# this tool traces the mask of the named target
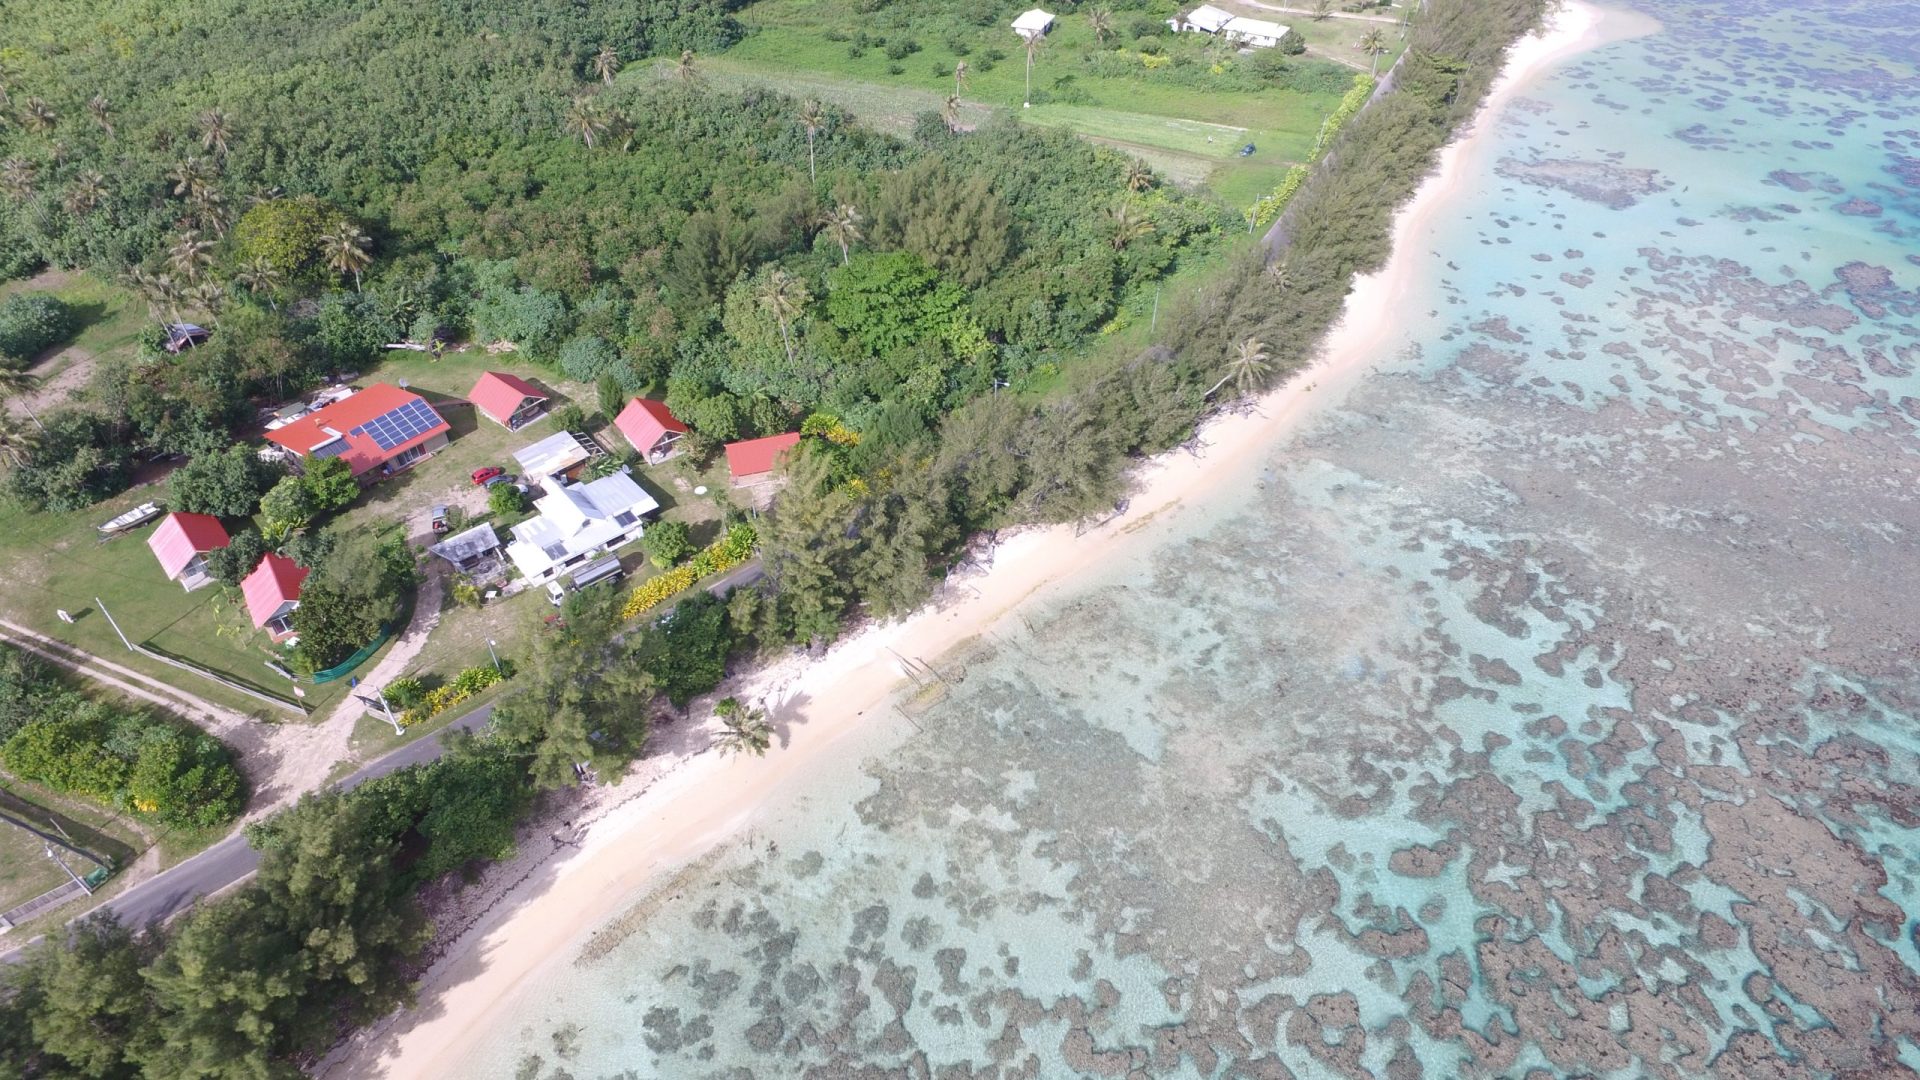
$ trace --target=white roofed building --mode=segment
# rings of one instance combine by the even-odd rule
[[[643,518],[659,508],[657,501],[624,471],[582,484],[568,484],[556,477],[546,480],[546,493],[534,501],[539,515],[511,528],[513,539],[506,547],[507,556],[526,578],[535,583],[546,583],[588,562],[594,556],[614,550],[639,538],[644,531]]]
[[[1236,17],[1231,13],[1210,5],[1202,4],[1184,15],[1168,20],[1169,25],[1177,32],[1195,32],[1211,34],[1217,33]]]
[[[1012,27],[1017,34],[1029,39],[1047,34],[1055,20],[1053,15],[1041,9],[1035,8],[1024,12],[1013,21]]]
[[[1266,48],[1276,47],[1289,32],[1287,26],[1264,20],[1235,16],[1228,20],[1221,32],[1226,39],[1242,44]]]

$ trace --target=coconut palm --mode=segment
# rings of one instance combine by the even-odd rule
[[[1267,267],[1265,272],[1269,280],[1279,292],[1289,291],[1293,284],[1290,266],[1285,260],[1273,262]]]
[[[108,99],[102,94],[94,94],[87,103],[87,110],[94,120],[105,132],[111,140],[115,135],[115,130],[112,117],[112,108]]]
[[[809,168],[810,180],[816,179],[815,166],[815,142],[817,134],[826,124],[826,116],[822,106],[818,101],[810,100],[804,103],[797,117],[799,123],[806,131],[809,154]]]
[[[824,218],[824,226],[831,239],[838,244],[842,254],[843,266],[850,262],[850,247],[863,238],[863,215],[854,205],[841,203]]]
[[[1087,19],[1089,28],[1095,33],[1098,43],[1103,47],[1108,37],[1113,31],[1113,14],[1109,9],[1102,7],[1089,9]]]
[[[1115,251],[1122,251],[1133,242],[1155,231],[1155,224],[1129,201],[1120,203],[1113,212],[1110,241]]]
[[[20,120],[22,125],[31,131],[44,134],[53,130],[57,124],[58,114],[43,100],[37,96],[28,98],[24,104]]]
[[[970,76],[970,68],[965,60],[961,60],[956,63],[954,71],[955,87],[954,94],[955,98],[960,96]]]
[[[700,77],[695,61],[695,52],[690,49],[684,49],[681,54],[673,70],[674,76],[678,81],[686,85],[692,85],[698,82]]]
[[[224,307],[227,292],[224,286],[214,280],[204,280],[190,287],[186,292],[186,296],[193,304],[211,315],[216,314]]]
[[[1370,56],[1372,63],[1372,74],[1377,75],[1379,58],[1389,51],[1384,32],[1377,27],[1368,30],[1361,38],[1356,47],[1366,55]]]
[[[800,315],[811,300],[811,294],[804,281],[781,268],[775,267],[759,288],[758,298],[763,308],[775,317],[780,327],[789,364],[794,361],[794,349],[790,329],[791,322]]]
[[[728,697],[715,704],[715,713],[723,728],[715,737],[715,745],[724,754],[750,753],[762,757],[771,746],[772,729],[763,710],[747,707],[734,698]]]
[[[76,175],[63,200],[63,207],[71,214],[77,217],[96,209],[108,194],[104,177],[96,171],[84,170]]]
[[[1150,189],[1153,185],[1153,175],[1148,165],[1138,159],[1134,159],[1128,167],[1125,177],[1125,185],[1128,191],[1137,194]]]
[[[33,195],[38,169],[32,161],[17,157],[10,157],[0,162],[0,183],[15,200],[24,202]]]
[[[361,273],[372,261],[367,249],[370,243],[369,237],[355,225],[343,220],[337,223],[333,231],[321,237],[321,247],[327,267],[340,274],[352,273],[357,292],[361,291]]]
[[[949,132],[959,132],[961,99],[956,95],[950,95],[945,100],[942,111],[943,122]]]
[[[1035,33],[1025,34],[1026,80],[1026,92],[1022,107],[1031,107],[1031,78],[1033,65],[1037,56],[1042,49],[1046,40],[1043,34]]]
[[[1225,375],[1205,394],[1208,398],[1223,385],[1230,381],[1235,384],[1235,389],[1240,396],[1244,396],[1257,387],[1262,379],[1271,369],[1271,358],[1265,343],[1250,336],[1237,344],[1227,362]]]
[[[229,118],[222,110],[210,109],[200,113],[197,119],[197,125],[200,131],[202,148],[223,159],[226,155],[232,131]]]
[[[167,178],[171,185],[172,194],[190,201],[202,197],[212,183],[212,173],[205,163],[196,157],[188,156],[168,173]]]
[[[606,85],[612,85],[615,76],[622,67],[622,61],[617,51],[611,45],[603,45],[596,54],[593,60],[593,71]]]
[[[29,398],[40,386],[39,378],[25,371],[0,368],[0,402],[17,402],[38,431],[44,432],[45,428],[31,406]],[[17,429],[8,445],[22,451],[30,449],[37,440],[34,433]],[[0,410],[0,421],[11,420],[10,415],[4,410]]]
[[[234,284],[247,290],[249,294],[256,297],[265,294],[271,310],[278,310],[274,295],[284,282],[282,272],[266,257],[256,255],[241,266],[234,276]]]
[[[169,273],[149,274],[137,266],[128,273],[128,283],[146,300],[150,314],[156,321],[169,322],[179,322],[180,304],[183,294],[180,286]]]
[[[209,184],[192,193],[187,200],[193,219],[205,230],[216,235],[225,235],[230,216],[222,194],[217,188]]]
[[[8,413],[0,412],[0,451],[15,469],[21,467],[39,443],[39,430],[29,428],[19,419]],[[32,422],[38,425],[38,419],[34,418]]]
[[[1330,18],[1332,14],[1333,0],[1315,0],[1311,10],[1312,18],[1316,21],[1324,21]]]
[[[579,95],[572,99],[563,122],[565,132],[581,139],[586,147],[593,148],[597,139],[609,129],[610,121],[598,102],[586,95]]]
[[[214,241],[201,238],[197,230],[188,230],[182,234],[168,251],[168,263],[181,278],[191,282],[197,282],[205,270],[212,266]]]

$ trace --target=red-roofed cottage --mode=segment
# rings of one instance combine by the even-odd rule
[[[378,383],[266,433],[267,439],[291,454],[297,464],[308,458],[340,457],[347,461],[355,477],[368,484],[399,471],[447,446],[451,428],[421,396],[389,384]]]
[[[175,512],[165,516],[147,541],[168,579],[177,581],[189,592],[210,583],[213,579],[206,567],[206,553],[229,546],[230,536],[214,516],[194,513]]]
[[[656,463],[670,457],[673,444],[689,432],[687,426],[676,418],[662,401],[643,398],[633,398],[615,419],[614,424],[647,462]]]
[[[485,372],[480,378],[469,395],[476,408],[489,418],[511,430],[516,430],[537,418],[543,413],[548,401],[546,394],[528,381],[507,373]]]
[[[243,581],[241,587],[246,606],[255,626],[267,630],[276,642],[293,634],[290,615],[298,608],[301,589],[309,571],[283,556],[269,552]]]
[[[798,432],[726,444],[725,451],[734,487],[756,486],[773,478],[775,469],[783,454],[801,441]]]

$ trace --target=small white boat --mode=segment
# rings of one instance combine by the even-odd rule
[[[157,502],[147,502],[133,508],[115,517],[106,523],[97,527],[99,532],[106,534],[114,534],[127,530],[151,520],[163,514],[165,509]]]

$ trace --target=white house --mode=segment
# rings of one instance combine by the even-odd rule
[[[1227,40],[1246,45],[1265,48],[1276,47],[1289,32],[1289,27],[1265,20],[1237,16],[1230,19],[1223,28],[1222,34]]]
[[[1024,38],[1031,39],[1047,34],[1056,18],[1053,15],[1041,9],[1035,8],[1024,12],[1013,21],[1012,27],[1017,34]]]
[[[529,483],[575,469],[594,455],[582,440],[570,431],[559,431],[521,449],[512,454],[522,473]]]
[[[549,582],[589,561],[595,555],[612,551],[640,537],[644,530],[643,518],[659,508],[657,501],[623,471],[587,483],[566,484],[556,476],[545,481],[546,494],[534,500],[539,515],[510,529],[514,539],[506,546],[507,555],[524,576],[533,583]]]
[[[1235,18],[1231,13],[1210,5],[1202,4],[1183,16],[1177,15],[1168,21],[1169,26],[1176,32],[1194,32],[1210,34],[1218,33]]]

